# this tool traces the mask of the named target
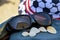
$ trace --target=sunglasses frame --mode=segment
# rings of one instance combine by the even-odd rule
[[[52,15],[47,14],[47,13],[41,12],[37,13],[36,12],[33,16],[33,19],[34,19],[36,23],[37,23],[39,24],[38,25],[43,26],[51,26],[52,24]],[[41,25],[37,22],[35,18],[34,17],[36,15],[40,15],[40,13],[46,14],[47,15],[50,16],[51,20],[50,19],[51,23],[48,25]]]
[[[18,15],[16,16],[11,18],[6,25],[6,30],[9,31],[19,31],[22,30],[20,31],[25,30],[31,27],[32,21],[30,17],[31,16],[25,15]],[[23,27],[23,29],[19,29],[19,30],[13,28],[9,23],[10,21],[17,17],[21,17],[19,16],[27,16],[29,19],[30,23],[29,27],[24,29]],[[8,28],[9,28],[9,29],[8,30]]]

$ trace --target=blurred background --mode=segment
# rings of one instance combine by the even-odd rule
[[[18,5],[20,1],[21,0],[0,0],[0,24],[4,22],[10,18],[10,17],[18,15]]]

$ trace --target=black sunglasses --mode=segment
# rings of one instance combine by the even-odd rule
[[[16,30],[23,30],[23,29],[26,29],[32,27],[32,25],[35,25],[34,27],[37,27],[39,24],[40,26],[50,26],[52,24],[52,19],[50,15],[45,13],[35,13],[34,15],[18,15],[18,16],[13,17],[7,24],[7,30],[9,30],[9,31],[13,31],[13,30],[16,31]],[[33,24],[32,19],[34,20],[34,23],[36,23],[36,24]],[[37,25],[37,26],[36,25]]]
[[[9,21],[6,26],[8,27],[6,29],[9,31],[13,31],[26,29],[30,27],[32,23],[30,16],[26,15],[20,15],[16,16],[9,20]]]
[[[46,13],[36,13],[36,15],[35,13],[33,17],[34,19],[39,25],[44,26],[48,26],[52,24],[52,16]]]

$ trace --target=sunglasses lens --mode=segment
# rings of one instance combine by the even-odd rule
[[[45,14],[41,13],[43,14],[38,14],[34,15],[34,18],[38,24],[42,25],[46,25],[44,26],[49,25],[51,24],[51,17],[47,14]]]
[[[27,16],[23,15],[25,16],[21,15],[23,16],[17,16],[12,18],[9,22],[9,24],[11,27],[12,28],[17,30],[29,28],[31,24],[31,20],[29,16],[25,15]]]

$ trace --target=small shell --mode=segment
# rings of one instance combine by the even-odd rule
[[[32,37],[36,36],[36,33],[31,32],[30,31],[29,36]]]
[[[32,34],[32,32],[35,33],[39,33],[40,32],[39,29],[38,29],[34,27],[32,27],[30,31]]]
[[[42,32],[47,32],[47,30],[43,27],[41,27],[38,29]]]
[[[24,36],[28,36],[30,34],[27,32],[23,32],[22,35]]]
[[[37,35],[36,34],[40,32],[37,28],[33,27],[34,28],[31,28],[29,35],[29,36],[33,37]]]
[[[55,28],[51,26],[48,26],[47,29],[48,32],[54,34],[58,33],[57,32]]]

